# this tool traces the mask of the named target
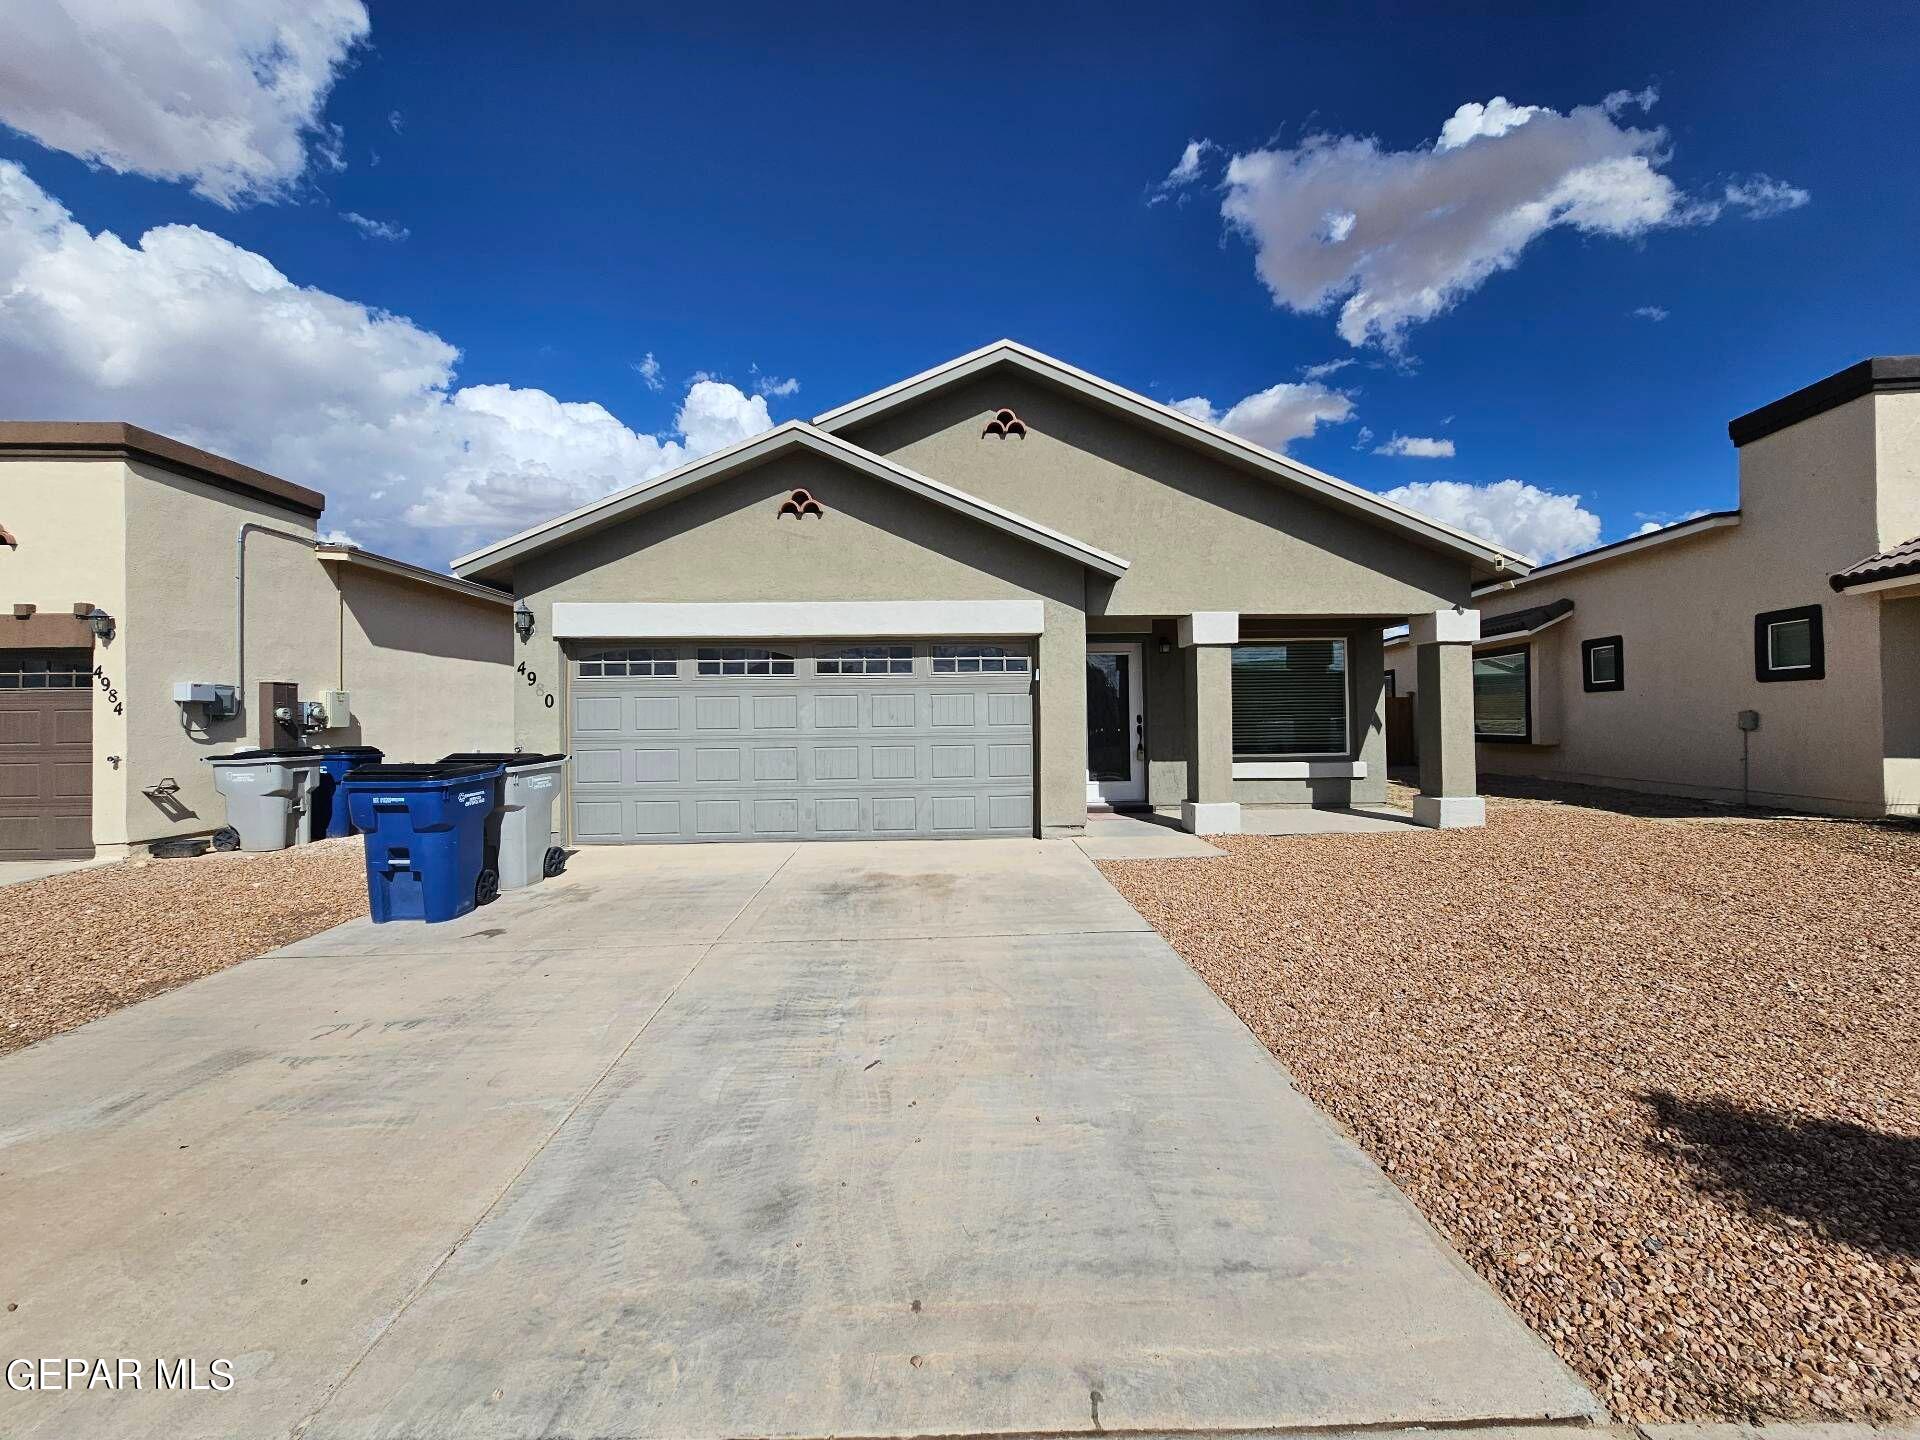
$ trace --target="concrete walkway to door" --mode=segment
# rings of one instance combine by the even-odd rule
[[[347,925],[0,1060],[0,1232],[15,1238],[5,1317],[10,1355],[229,1357],[239,1378],[228,1393],[0,1394],[8,1435],[616,1436],[886,1436],[1221,1430],[1588,1419],[1597,1403],[1432,1233],[1381,1173],[1294,1091],[1282,1069],[1068,842],[980,842],[644,848],[582,852],[568,875],[444,927]]]

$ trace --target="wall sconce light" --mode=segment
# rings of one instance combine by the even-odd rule
[[[1158,642],[1158,652],[1162,655],[1171,653],[1171,644],[1166,638],[1161,638]]]
[[[93,606],[86,613],[84,617],[94,637],[103,644],[111,642],[116,632],[116,622],[110,614],[97,606]]]
[[[524,643],[529,639],[535,627],[535,616],[524,600],[518,599],[513,610],[513,627],[520,640]]]

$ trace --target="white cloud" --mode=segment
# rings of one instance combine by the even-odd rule
[[[1511,478],[1485,486],[1452,481],[1421,482],[1399,486],[1385,492],[1385,498],[1468,532],[1491,539],[1544,563],[1593,546],[1601,533],[1601,518],[1581,506],[1579,495],[1556,494]]]
[[[1454,440],[1400,435],[1396,434],[1385,443],[1375,448],[1373,454],[1418,458],[1452,458],[1457,454]]]
[[[1209,140],[1204,138],[1189,141],[1175,165],[1161,181],[1151,189],[1148,203],[1152,205],[1162,203],[1192,184],[1199,178],[1205,157],[1219,148]]]
[[[778,378],[763,375],[756,381],[756,390],[762,396],[787,397],[798,393],[801,387],[800,383],[796,377]]]
[[[1636,318],[1641,318],[1657,323],[1665,321],[1669,316],[1669,311],[1658,305],[1645,305],[1634,309],[1630,314]]]
[[[1304,366],[1300,373],[1308,380],[1324,379],[1328,376],[1357,363],[1351,356]]]
[[[1705,509],[1698,508],[1677,514],[1666,512],[1636,512],[1634,517],[1642,522],[1634,533],[1635,537],[1659,531],[1673,525],[1697,518],[1708,513]]]
[[[1371,444],[1376,433],[1369,427],[1363,425],[1355,437],[1355,442],[1352,448],[1357,452],[1366,450]]]
[[[431,564],[770,427],[764,400],[711,380],[692,386],[679,413],[677,436],[638,434],[597,403],[564,402],[543,391],[502,384],[455,385],[457,348],[411,321],[290,280],[265,259],[197,226],[156,227],[130,246],[109,232],[91,234],[14,164],[0,161],[0,373],[7,377],[7,412],[19,418],[120,418],[168,433],[328,493],[327,524]]]
[[[1309,314],[1339,306],[1338,333],[1351,344],[1401,350],[1409,327],[1440,315],[1499,271],[1513,267],[1529,244],[1559,226],[1589,234],[1633,239],[1657,228],[1710,223],[1732,208],[1757,217],[1806,203],[1806,192],[1762,176],[1726,183],[1718,197],[1689,197],[1662,170],[1671,157],[1666,131],[1621,124],[1621,111],[1656,98],[1649,89],[1560,113],[1546,107],[1513,104],[1504,97],[1460,106],[1433,145],[1391,151],[1369,136],[1314,134],[1289,149],[1259,149],[1229,158],[1222,217],[1255,248],[1257,272],[1278,305]]]
[[[404,118],[401,111],[396,109],[389,112],[388,120],[389,125],[393,132],[397,134],[402,133],[404,129]]]
[[[640,375],[649,390],[660,391],[663,387],[662,366],[653,353],[648,351],[641,361],[631,362],[631,368]]]
[[[320,117],[341,64],[370,31],[362,0],[200,0],[196,3],[130,7],[122,0],[13,0],[0,50],[0,121],[41,143],[120,173],[191,182],[195,193],[228,208],[280,196],[307,168],[311,146],[324,163],[339,168],[339,137]]]
[[[352,225],[367,237],[397,242],[406,240],[410,235],[410,230],[403,226],[373,219],[351,211],[342,211],[341,218]]]
[[[1345,423],[1352,415],[1353,403],[1350,396],[1321,384],[1284,382],[1243,398],[1223,412],[1217,410],[1207,398],[1196,396],[1174,402],[1171,408],[1279,452],[1291,441],[1312,435],[1319,424]]]

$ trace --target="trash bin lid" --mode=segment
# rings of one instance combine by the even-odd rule
[[[203,757],[210,764],[284,763],[290,759],[303,759],[318,763],[322,757],[321,752],[301,747],[239,750],[228,754]]]
[[[503,765],[509,768],[522,767],[565,760],[569,757],[563,753],[547,754],[520,752],[457,752],[443,757],[443,762],[480,762]]]
[[[500,764],[479,762],[463,763],[432,762],[428,763],[400,763],[359,766],[348,771],[343,779],[347,782],[401,783],[410,782],[442,782],[468,780],[496,774],[501,770]]]
[[[321,756],[332,757],[338,756],[347,757],[362,755],[381,756],[385,753],[377,747],[362,745],[338,746],[315,747],[309,753]]]

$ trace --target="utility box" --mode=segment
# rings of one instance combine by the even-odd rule
[[[175,682],[171,695],[176,704],[205,706],[206,718],[211,721],[229,720],[238,715],[238,695],[234,686],[202,682]]]
[[[349,728],[352,722],[350,693],[344,690],[328,690],[323,693],[324,728],[332,730]]]

